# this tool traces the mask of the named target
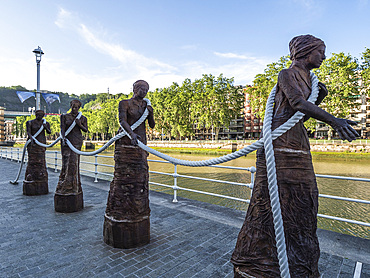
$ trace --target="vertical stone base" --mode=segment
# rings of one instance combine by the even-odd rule
[[[128,220],[116,220],[113,218],[105,215],[104,220],[104,230],[103,228],[104,242],[107,244],[116,248],[128,249],[138,247],[150,243],[150,220],[148,216],[139,221],[135,220],[132,221]]]
[[[23,194],[26,195],[30,196],[39,195],[44,195],[49,193],[48,188],[48,181],[28,181],[24,180],[23,183]]]
[[[77,193],[73,193],[67,194],[55,193],[54,199],[54,203],[55,211],[59,212],[68,213],[75,212],[79,211],[83,209],[83,194],[84,193],[81,192]]]

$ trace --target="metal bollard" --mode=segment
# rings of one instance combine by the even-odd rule
[[[17,148],[17,162],[20,163],[20,148]]]
[[[177,188],[178,190],[177,183],[177,176],[178,178],[177,171],[177,166],[178,165],[174,164],[174,175],[173,173],[174,181],[174,188],[173,186],[174,192],[174,197],[172,202],[176,203],[178,202],[177,197]]]
[[[55,167],[54,172],[57,172],[57,164],[58,156],[57,158],[58,152],[59,151],[55,151]]]
[[[13,147],[11,147],[10,150],[10,160],[13,161]]]
[[[95,165],[94,163],[95,167],[95,171],[94,175],[95,173],[95,178],[94,182],[98,182],[97,176],[98,174],[98,161],[97,160],[98,156],[96,154],[95,156]]]

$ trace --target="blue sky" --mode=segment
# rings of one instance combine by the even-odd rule
[[[149,82],[151,90],[168,86],[175,82],[181,83],[185,78],[196,79],[205,74],[218,75],[222,73],[228,78],[234,77],[236,86],[250,84],[256,74],[262,73],[267,64],[277,61],[279,57],[289,54],[288,43],[295,35],[312,34],[324,40],[327,46],[327,56],[343,51],[359,58],[365,47],[370,48],[370,4],[368,0],[338,1],[296,0],[257,1],[217,0],[153,0],[149,1],[107,0],[102,1],[86,0],[61,1],[45,0],[0,0],[0,32],[2,39],[0,45],[0,86],[22,85],[29,89],[36,89],[36,63],[32,50],[40,46],[45,52],[41,64],[41,90],[59,91],[78,94],[107,92],[108,86],[111,93],[130,93],[134,80],[143,79]]]

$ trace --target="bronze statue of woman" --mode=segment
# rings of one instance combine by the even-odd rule
[[[28,161],[25,175],[25,179],[23,182],[23,195],[39,195],[48,194],[48,175],[46,166],[45,153],[45,147],[37,145],[32,136],[36,134],[43,125],[43,129],[36,138],[36,140],[44,144],[46,143],[45,131],[49,134],[51,133],[50,126],[48,122],[43,123],[43,118],[45,114],[42,110],[35,111],[36,119],[28,121],[27,120],[26,124],[28,139],[32,141],[27,146],[28,157]]]
[[[319,68],[325,58],[325,45],[323,41],[311,35],[302,35],[292,39],[289,45],[292,63],[289,68],[279,72],[272,124],[272,131],[283,124],[298,110],[306,115],[292,128],[273,142],[275,155],[277,179],[286,243],[286,249],[291,277],[320,277],[318,269],[318,263],[320,252],[317,234],[318,190],[315,177],[307,132],[304,126],[304,121],[312,117],[331,125],[338,134],[342,140],[352,141],[356,139],[357,133],[351,126],[357,123],[344,119],[339,119],[317,107],[328,93],[324,84],[319,83],[319,95],[315,104],[306,101],[311,93],[310,69]],[[265,152],[263,148],[257,150],[257,170],[255,183],[245,221],[240,231],[231,261],[234,265],[234,277],[280,277],[280,273],[276,247],[274,227],[267,181]]]
[[[105,243],[117,248],[131,248],[140,246],[149,243],[150,239],[150,227],[149,188],[148,183],[149,179],[147,158],[148,153],[137,146],[137,139],[145,144],[147,143],[145,121],[133,131],[130,127],[140,119],[146,108],[149,112],[147,117],[150,128],[154,128],[155,124],[153,116],[153,109],[144,99],[149,89],[148,83],[143,80],[139,80],[134,83],[133,88],[134,95],[131,99],[123,100],[119,103],[119,120],[121,125],[130,136],[131,140],[126,136],[116,141],[114,158],[115,164],[114,177],[110,185],[110,189],[107,204],[103,230]],[[119,132],[123,131],[120,127]]]
[[[61,132],[62,142],[61,146],[62,160],[62,167],[54,198],[54,206],[56,211],[61,212],[75,212],[81,210],[83,207],[83,195],[80,178],[80,155],[71,150],[67,144],[66,141],[67,138],[76,149],[81,150],[83,142],[83,137],[81,131],[88,132],[87,118],[83,116],[79,119],[77,117],[82,103],[78,100],[73,100],[70,102],[71,112],[66,114],[61,114]],[[76,124],[68,135],[64,135],[73,122],[76,122]]]

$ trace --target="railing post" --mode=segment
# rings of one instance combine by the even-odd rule
[[[254,186],[254,180],[255,180],[254,176],[255,176],[256,169],[255,167],[251,167],[250,169],[251,175],[251,185],[250,189],[252,190]]]
[[[96,153],[95,158],[95,165],[94,163],[95,167],[95,171],[94,175],[95,173],[95,178],[94,182],[98,182],[98,177],[97,179],[98,171],[98,160],[97,162],[98,157]]]
[[[2,158],[2,146],[0,146],[0,158]]]
[[[55,167],[54,172],[57,172],[57,163],[58,159],[57,154],[58,156],[58,151],[55,151]]]
[[[5,156],[6,161],[8,158],[8,149],[6,146],[5,151],[6,149]]]
[[[13,161],[13,147],[11,147],[10,150],[10,160]]]
[[[177,171],[177,164],[174,164],[174,175],[173,173],[174,181],[174,188],[173,186],[174,192],[174,197],[172,202],[176,203],[178,202],[177,197],[177,176],[178,178]]]
[[[20,163],[20,148],[17,148],[17,162]]]

